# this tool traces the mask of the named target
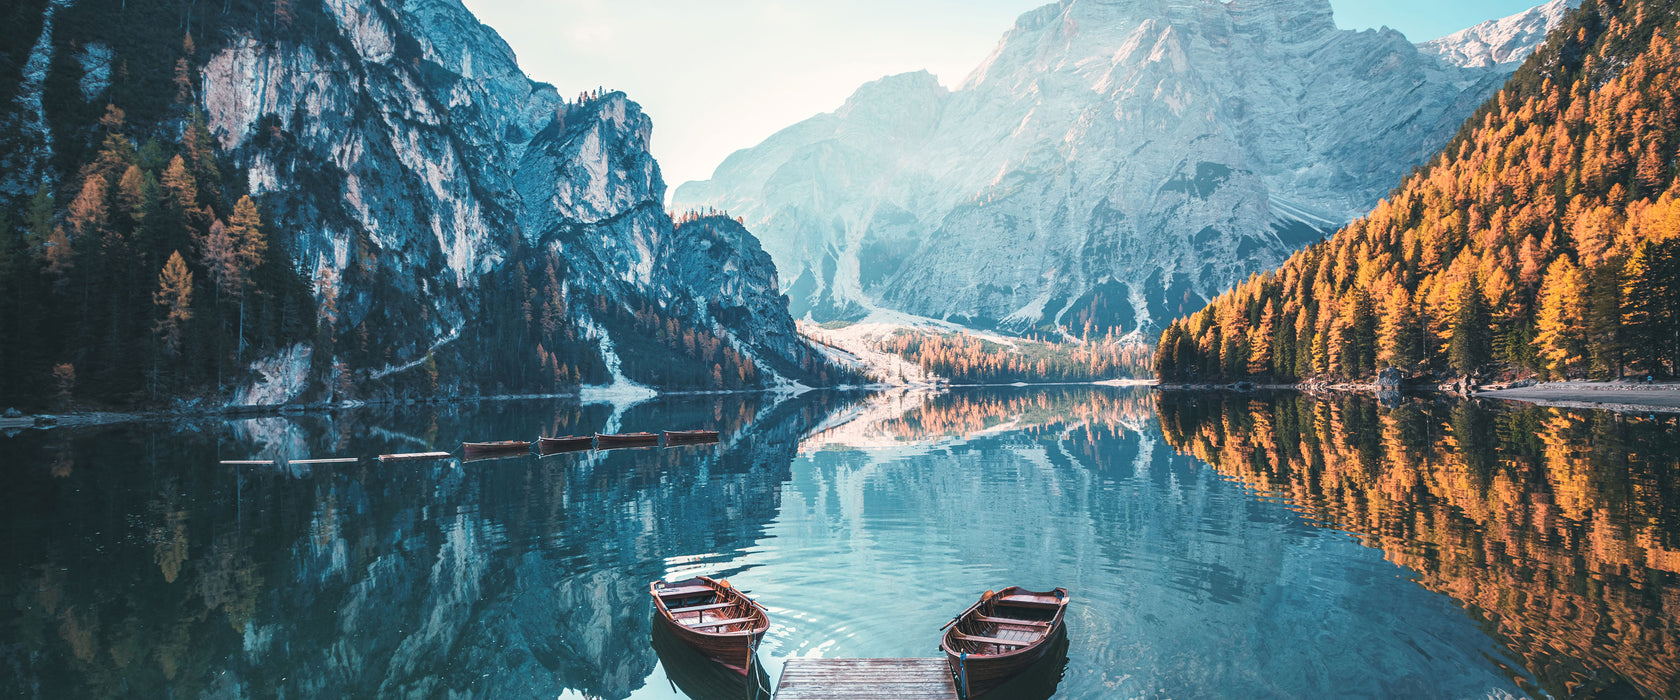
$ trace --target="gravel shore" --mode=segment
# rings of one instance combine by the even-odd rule
[[[1572,381],[1539,384],[1527,387],[1477,392],[1476,396],[1529,402],[1542,405],[1577,408],[1593,408],[1637,412],[1680,412],[1680,382],[1645,383]]]

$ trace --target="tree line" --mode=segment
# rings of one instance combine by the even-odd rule
[[[877,350],[898,355],[922,368],[926,372],[960,384],[1077,381],[1094,381],[1145,376],[1149,370],[1150,350],[1143,344],[1122,341],[1112,334],[1087,341],[1051,340],[1035,336],[1012,339],[1006,344],[965,333],[932,332],[904,329],[874,343]]]
[[[1196,313],[1171,323],[1162,333],[1153,365],[1166,381],[1335,378],[1354,379],[1391,366],[1412,374],[1458,375],[1509,372],[1556,378],[1640,375],[1673,376],[1680,370],[1680,203],[1673,188],[1680,122],[1680,4],[1672,0],[1587,0],[1427,166],[1419,169],[1369,214],[1327,240],[1296,253],[1277,271],[1254,275]]]
[[[240,192],[244,177],[222,170],[202,115],[193,111],[174,140],[154,135],[136,145],[121,109],[111,104],[98,123],[100,147],[58,188],[44,183],[25,201],[17,218],[0,211],[0,289],[7,303],[0,304],[0,395],[10,402],[67,405],[73,400],[100,406],[132,406],[198,390],[217,395],[253,358],[291,342],[308,340],[315,331],[316,310],[311,293],[281,246],[274,246],[258,201]]]

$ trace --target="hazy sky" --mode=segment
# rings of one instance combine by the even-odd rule
[[[886,75],[927,68],[952,88],[983,60],[1018,15],[1044,3],[1037,0],[463,0],[479,19],[499,32],[514,49],[525,72],[534,79],[556,85],[564,96],[601,86],[625,91],[655,120],[653,151],[671,188],[687,180],[705,179],[729,152],[754,145],[776,131],[815,114],[835,109],[861,84]],[[1516,13],[1543,0],[1332,0],[1340,27],[1361,29],[1389,25],[1415,41],[1429,40],[1485,20]]]

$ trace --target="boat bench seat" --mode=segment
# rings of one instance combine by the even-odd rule
[[[741,617],[714,621],[698,624],[691,624],[686,621],[678,621],[689,628],[700,628],[717,627],[752,622],[756,619],[752,617]]]
[[[693,612],[716,609],[734,606],[737,603],[729,602],[717,603],[679,608],[673,608],[668,611],[673,614]]]
[[[657,594],[663,598],[688,596],[714,592],[713,588],[706,586],[687,586],[683,587],[671,587],[660,589],[656,589]]]
[[[980,622],[996,624],[1020,625],[1043,628],[1048,628],[1052,625],[1048,622],[1007,618],[992,617],[982,615],[978,615],[974,618]]]
[[[999,603],[1016,606],[1029,607],[1058,608],[1064,604],[1062,600],[1052,596],[1017,595],[1003,596],[997,599]]]
[[[1019,647],[1029,647],[1038,640],[1026,641],[1007,640],[998,638],[969,635],[959,632],[955,635],[959,640],[977,643]]]

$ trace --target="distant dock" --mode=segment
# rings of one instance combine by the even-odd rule
[[[785,662],[775,695],[775,700],[960,700],[959,695],[943,658],[824,659],[820,658],[790,658]]]

